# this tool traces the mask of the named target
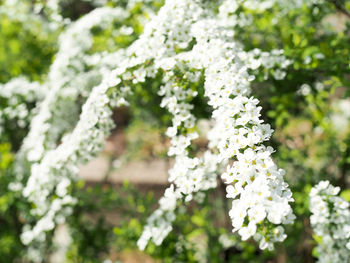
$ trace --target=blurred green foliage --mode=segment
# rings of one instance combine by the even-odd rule
[[[57,50],[57,33],[48,31],[39,23],[33,23],[26,27],[23,22],[10,20],[8,17],[1,15],[0,18],[0,83],[4,83],[10,80],[11,78],[23,75],[32,80],[41,81],[45,75],[52,61],[53,56]]]
[[[8,190],[8,186],[11,181],[12,170],[12,166],[14,158],[13,154],[10,151],[12,147],[8,144],[0,144],[0,234],[0,256],[1,262],[12,262],[18,255],[19,251],[23,250],[23,246],[19,239],[19,234],[21,233],[22,223],[19,217],[18,218],[19,212],[23,207],[23,204],[17,200],[16,194]]]

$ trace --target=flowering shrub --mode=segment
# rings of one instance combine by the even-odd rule
[[[319,262],[345,262],[349,259],[350,247],[350,229],[349,220],[350,218],[349,203],[340,197],[336,196],[339,192],[341,188],[330,185],[328,181],[322,181],[311,190],[310,195],[310,209],[312,213],[310,220],[315,232],[319,239],[319,244],[317,248],[317,252],[319,257]]]
[[[9,140],[5,135],[12,129],[28,129],[13,164],[13,177],[7,188],[29,206],[21,214],[23,225],[20,236],[21,241],[27,248],[28,257],[34,261],[40,261],[47,250],[54,230],[74,217],[79,206],[79,167],[96,157],[103,149],[104,141],[114,127],[112,116],[114,109],[122,106],[135,107],[135,98],[140,91],[151,92],[151,98],[160,96],[157,111],[164,107],[168,120],[165,134],[169,137],[168,155],[174,159],[174,165],[169,171],[169,186],[159,201],[159,207],[149,216],[136,242],[140,250],[146,250],[151,241],[159,247],[175,227],[185,206],[193,200],[204,206],[208,205],[207,195],[209,191],[225,184],[225,202],[229,202],[226,213],[229,217],[232,232],[237,232],[243,242],[252,237],[261,250],[271,250],[287,238],[286,227],[293,224],[296,217],[305,215],[297,191],[295,199],[285,177],[286,173],[273,159],[277,143],[269,142],[274,131],[271,126],[278,128],[278,138],[283,145],[287,131],[282,131],[289,116],[288,107],[298,112],[305,110],[315,125],[313,132],[344,140],[345,130],[338,134],[329,127],[327,113],[317,111],[329,97],[324,87],[347,86],[348,61],[342,61],[324,75],[317,75],[329,66],[326,57],[335,57],[327,45],[304,44],[315,32],[306,32],[304,41],[295,32],[291,32],[292,44],[277,25],[279,19],[283,25],[286,15],[294,20],[298,13],[307,14],[301,17],[308,23],[315,24],[336,8],[347,16],[346,8],[331,1],[244,1],[240,0],[206,1],[195,0],[161,1],[87,1],[90,11],[76,20],[65,16],[64,1],[38,1],[32,5],[20,0],[4,2],[0,10],[11,20],[40,24],[46,34],[59,35],[56,56],[41,82],[32,82],[21,76],[1,85],[0,137]],[[348,163],[347,143],[343,151],[341,182],[345,188]],[[326,237],[338,244],[337,238],[320,230],[313,214],[311,221],[317,235]],[[347,38],[343,35],[333,41],[344,53],[349,54]],[[194,144],[200,133],[206,141],[205,150],[199,150]],[[287,151],[281,145],[280,163],[288,165]],[[199,119],[208,118],[208,132],[201,131]],[[267,97],[274,108],[265,109],[260,106]],[[312,189],[311,210],[314,214],[316,193]],[[266,32],[262,32],[259,22],[268,19]],[[293,95],[301,101],[299,106],[293,106]],[[268,17],[270,11],[275,13],[275,18]],[[296,200],[296,213],[291,207]],[[313,184],[315,179],[310,179],[306,183]],[[349,259],[348,254],[339,261]],[[315,21],[308,19],[310,13]]]

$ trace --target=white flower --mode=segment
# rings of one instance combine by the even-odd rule
[[[322,181],[310,190],[310,209],[312,213],[310,221],[316,235],[320,237],[322,241],[318,243],[317,249],[319,256],[319,262],[347,262],[350,258],[350,247],[349,243],[350,237],[350,220],[349,203],[340,197],[336,196],[339,192],[341,188],[332,186],[328,181]]]
[[[241,236],[243,241],[248,239],[249,237],[253,236],[256,232],[257,229],[256,224],[255,224],[252,222],[250,222],[247,227],[242,227],[238,232]]]
[[[250,22],[246,16],[232,13],[249,4],[228,0],[219,3],[217,14],[206,9],[206,4],[198,1],[167,0],[157,14],[146,24],[140,37],[127,48],[110,54],[88,55],[93,43],[92,28],[96,25],[107,27],[116,19],[121,21],[129,15],[127,11],[116,8],[98,8],[70,25],[60,38],[59,51],[49,73],[45,86],[50,88],[39,108],[39,113],[31,123],[31,128],[18,157],[18,168],[31,166],[31,174],[22,192],[35,206],[31,213],[40,218],[37,224],[25,231],[25,242],[45,240],[45,233],[54,228],[57,221],[61,221],[71,213],[76,200],[70,195],[69,186],[78,173],[78,166],[92,158],[102,150],[104,138],[113,126],[111,118],[113,107],[128,104],[127,97],[131,95],[134,85],[162,73],[158,93],[162,98],[160,105],[172,115],[172,122],[166,133],[170,138],[169,156],[175,156],[175,165],[169,172],[169,180],[171,184],[159,202],[159,207],[150,217],[138,242],[139,248],[144,249],[150,239],[159,245],[172,229],[178,203],[191,201],[197,194],[217,186],[217,173],[227,185],[227,197],[233,199],[232,208],[229,212],[233,227],[244,239],[251,237],[260,242],[260,248],[272,248],[274,242],[281,242],[285,237],[281,224],[292,223],[294,217],[289,203],[293,201],[288,185],[283,181],[284,170],[278,169],[271,157],[273,149],[262,144],[271,137],[273,131],[269,125],[263,123],[259,101],[250,95],[250,83],[254,78],[249,69],[257,70],[261,67],[274,68],[275,78],[284,78],[286,67],[290,64],[281,51],[263,52],[257,49],[248,52],[234,37],[236,26],[244,26]],[[199,94],[193,88],[204,78],[204,93],[212,110],[212,127],[208,134],[209,148],[203,155],[193,156],[190,147],[197,136],[193,100]],[[278,225],[261,236],[265,223]],[[81,97],[85,102],[80,110],[75,103]],[[24,116],[26,112],[22,107],[19,116]],[[87,65],[94,70],[85,72]],[[95,84],[94,79],[102,80]]]

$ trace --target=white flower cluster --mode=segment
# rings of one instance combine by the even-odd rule
[[[180,174],[174,183],[170,187],[166,189],[164,196],[159,201],[159,207],[148,219],[147,224],[144,228],[143,232],[137,243],[138,247],[143,250],[151,239],[156,245],[160,245],[172,229],[172,224],[176,217],[175,211],[178,205],[178,201],[184,198],[186,202],[191,201],[193,197],[196,201],[201,202],[203,197],[204,197],[200,191],[204,191],[216,187],[217,183],[217,171],[218,169],[217,156],[207,151],[202,158],[185,158],[187,159],[178,158],[173,168],[169,172],[170,176],[174,176],[176,172]],[[175,169],[179,167],[179,171]]]
[[[215,48],[224,54],[214,54],[212,59],[216,58],[214,62],[208,63],[205,86],[206,94],[209,98],[209,103],[214,109],[213,114],[216,124],[209,134],[210,142],[215,143],[220,153],[219,160],[233,160],[232,164],[227,167],[227,171],[222,176],[223,181],[228,184],[226,197],[234,199],[230,213],[234,230],[238,232],[244,240],[252,236],[259,241],[261,249],[273,248],[273,243],[283,241],[286,236],[281,226],[271,226],[291,223],[295,217],[292,212],[289,202],[293,201],[288,185],[283,181],[284,171],[277,168],[270,156],[273,151],[272,147],[266,147],[261,144],[270,138],[272,131],[269,124],[264,124],[260,117],[261,107],[258,107],[258,100],[248,96],[250,92],[249,83],[255,77],[248,75],[248,68],[254,69],[265,62],[255,58],[254,61],[247,59],[248,55],[238,46],[232,43],[226,50]],[[272,57],[269,64],[278,63],[283,67],[285,63],[281,57]],[[268,228],[265,222],[271,223]],[[254,49],[254,53],[259,53]],[[217,59],[222,56],[222,60]]]
[[[0,14],[4,15],[8,17],[13,21],[21,21],[26,29],[30,29],[31,26],[36,23],[39,23],[45,27],[43,28],[53,32],[63,26],[70,24],[71,20],[67,18],[63,18],[61,7],[62,3],[67,2],[67,0],[64,1],[60,0],[38,0],[34,1],[20,0],[4,0],[0,7]],[[103,4],[96,0],[86,0],[84,1],[89,2],[94,6],[99,7]]]
[[[339,196],[340,188],[332,186],[328,181],[322,181],[312,188],[310,194],[310,209],[312,214],[310,218],[311,224],[318,241],[317,250],[318,258],[318,262],[323,263],[338,263],[349,262],[350,258],[350,216],[349,203]]]
[[[37,216],[43,216],[33,228],[26,226],[22,238],[23,242],[27,244],[34,240],[45,240],[45,232],[54,228],[56,222],[62,222],[72,209],[61,209],[61,207],[76,204],[76,199],[70,196],[67,189],[72,185],[70,180],[77,175],[79,164],[84,162],[102,150],[104,134],[112,128],[111,111],[108,107],[109,99],[105,94],[108,87],[105,82],[95,87],[93,93],[88,91],[104,76],[110,73],[110,69],[118,63],[122,52],[107,54],[99,54],[88,56],[83,54],[92,46],[92,37],[90,30],[94,25],[107,26],[116,19],[123,19],[124,12],[120,9],[100,8],[93,11],[70,26],[64,36],[60,50],[49,74],[48,85],[52,85],[44,101],[40,106],[38,115],[33,119],[31,129],[23,144],[21,151],[17,157],[19,170],[19,175],[23,177],[24,170],[20,167],[27,165],[23,161],[35,162],[31,166],[31,174],[22,194],[37,206],[31,213]],[[78,115],[79,109],[75,102],[77,98],[89,96],[82,111],[81,117],[82,121],[75,128],[73,132],[63,137],[60,145],[56,149],[56,141],[61,133],[72,128],[74,122],[70,121],[65,125],[64,120],[73,115]],[[19,176],[17,182],[9,186],[17,190],[21,189]],[[97,69],[88,71],[84,70],[87,65],[98,65]],[[49,199],[53,192],[57,197],[51,204]],[[126,87],[124,93],[129,92]]]
[[[63,25],[69,25],[72,21],[68,18],[64,18],[61,13],[62,11],[62,4],[72,3],[76,0],[36,0],[35,3],[32,3],[34,12],[35,14],[44,13],[49,23],[49,26],[53,29]],[[84,0],[84,2],[88,2],[91,6],[97,8],[105,6],[116,6],[123,5],[122,1],[114,0]],[[143,4],[141,8],[145,8],[146,6],[144,2],[151,2],[154,0],[134,0],[132,1],[127,1],[126,6],[126,11],[132,10],[135,6],[141,2],[143,2]],[[25,1],[27,0],[6,0],[9,1],[14,1],[18,2]],[[152,9],[148,8],[147,11],[152,13]]]
[[[186,85],[172,82],[170,78],[166,78],[167,84],[161,88],[160,95],[166,95],[162,102],[174,116],[173,126],[168,129],[167,133],[172,139],[169,154],[177,156],[174,168],[170,170],[169,182],[174,183],[167,190],[160,202],[160,208],[151,216],[143,234],[137,243],[142,250],[151,237],[158,245],[171,229],[170,224],[174,219],[174,211],[176,207],[176,201],[185,195],[185,201],[192,200],[192,193],[214,187],[217,183],[212,183],[207,187],[203,187],[209,180],[216,181],[215,173],[220,165],[232,160],[236,160],[221,177],[230,185],[228,189],[228,198],[235,198],[230,214],[235,231],[237,229],[244,240],[252,236],[260,242],[260,249],[273,248],[273,243],[283,241],[286,237],[282,224],[292,223],[295,217],[292,212],[289,202],[293,201],[288,185],[283,181],[284,171],[276,167],[270,156],[273,151],[271,147],[266,148],[261,143],[269,139],[272,132],[269,125],[263,124],[260,118],[260,107],[256,106],[259,100],[246,97],[250,92],[249,81],[255,79],[247,73],[248,69],[256,69],[260,66],[271,67],[276,64],[282,69],[288,66],[290,62],[283,57],[279,51],[274,51],[270,54],[256,50],[252,52],[244,52],[240,44],[231,40],[235,32],[221,28],[226,24],[221,14],[221,23],[213,19],[207,19],[207,14],[197,6],[193,15],[201,14],[200,19],[193,23],[190,32],[196,43],[192,50],[165,60],[165,71],[173,67],[186,70],[186,66],[192,69],[205,69],[205,94],[209,99],[209,103],[213,108],[213,118],[216,124],[209,134],[210,147],[219,149],[219,155],[213,159],[218,163],[211,165],[211,176],[203,178],[203,172],[200,168],[201,159],[188,157],[186,150],[195,134],[189,133],[184,137],[184,133],[194,125],[193,117],[190,113],[192,106],[183,102],[187,95],[194,96],[192,92],[185,89]],[[188,77],[185,73],[183,79],[191,79],[195,82],[200,78],[196,76]],[[167,4],[162,8],[171,8]],[[271,223],[266,224],[265,218]],[[186,17],[181,20],[186,22]]]
[[[30,24],[30,23],[35,22],[33,23],[39,22],[40,24],[40,17],[30,12],[31,4],[30,2],[21,0],[4,0],[0,6],[0,14],[9,18],[13,21],[17,21],[26,22]],[[27,26],[26,25],[24,22],[24,26]]]
[[[172,184],[165,192],[164,196],[159,201],[160,206],[150,217],[142,235],[138,242],[139,249],[144,249],[151,238],[158,246],[172,229],[172,222],[176,219],[175,211],[178,201],[185,195],[185,201],[189,201],[193,198],[192,194],[201,190],[206,190],[216,186],[216,175],[217,165],[216,156],[207,151],[202,158],[193,158],[189,157],[188,148],[191,144],[191,141],[199,136],[193,130],[195,123],[195,117],[190,113],[194,106],[188,103],[193,96],[197,96],[197,92],[190,89],[190,84],[198,82],[201,75],[199,71],[191,73],[187,58],[193,55],[189,52],[177,54],[174,52],[167,52],[167,57],[161,58],[155,60],[155,66],[162,69],[166,73],[163,79],[165,83],[160,89],[158,94],[164,97],[161,104],[162,107],[166,107],[173,116],[172,127],[169,127],[166,133],[171,139],[171,145],[168,152],[169,156],[175,156],[175,163],[173,168],[169,172],[169,180]],[[192,25],[196,22],[203,11],[195,2],[191,3],[184,1],[178,1],[175,3],[171,1],[167,1],[160,11],[156,20],[161,19],[164,27],[171,29],[171,39],[160,44],[164,46],[178,46],[183,49],[187,47],[194,37],[190,33]],[[172,21],[176,21],[175,25]],[[174,71],[178,71],[177,75]]]
[[[32,172],[26,187],[22,193],[37,206],[32,213],[42,217],[37,225],[32,228],[26,227],[22,237],[24,242],[29,243],[34,240],[41,240],[45,237],[44,232],[52,228],[57,219],[51,216],[52,212],[57,217],[58,212],[48,198],[54,190],[57,197],[55,200],[61,200],[63,196],[66,197],[70,183],[64,183],[63,188],[59,185],[64,182],[64,178],[74,179],[74,177],[77,173],[78,165],[92,158],[95,154],[101,150],[104,135],[108,134],[110,126],[110,112],[109,105],[118,105],[127,103],[124,99],[129,90],[125,83],[133,84],[144,81],[146,76],[153,77],[156,70],[152,67],[136,67],[155,57],[159,56],[159,49],[155,49],[150,43],[156,43],[156,39],[168,30],[155,23],[150,23],[146,28],[144,33],[126,52],[127,56],[123,59],[122,52],[119,52],[118,67],[109,73],[104,75],[102,83],[98,86],[94,88],[85,105],[78,124],[72,133],[62,139],[62,143],[56,149],[46,152],[43,159],[40,163],[32,165]],[[174,54],[175,46],[170,46],[166,49],[163,49],[163,54]],[[44,228],[40,222],[50,220],[49,228]],[[114,88],[107,98],[106,94],[109,89],[117,85],[121,87],[118,89]],[[72,199],[71,206],[76,202]],[[156,28],[156,34],[151,28]],[[136,57],[129,56],[136,53]],[[135,68],[131,71],[126,70],[131,68]],[[56,190],[61,189],[59,194]],[[170,23],[172,18],[168,18]],[[181,24],[182,20],[177,22]],[[167,13],[164,17],[168,17]]]
[[[35,13],[38,13],[43,12],[51,22],[53,27],[62,24],[64,19],[63,18],[61,14],[60,0],[48,0],[44,2],[40,1],[36,2],[33,8]],[[68,23],[70,22],[68,19],[64,22]]]
[[[52,230],[57,223],[63,222],[77,200],[71,195],[72,181],[77,179],[78,167],[98,154],[102,149],[104,139],[112,128],[111,107],[127,104],[127,96],[132,95],[132,86],[154,77],[159,73],[163,76],[163,83],[159,90],[159,95],[164,97],[161,104],[173,115],[172,126],[168,128],[167,135],[172,139],[168,154],[175,157],[175,166],[168,172],[171,185],[159,202],[160,206],[149,219],[137,244],[143,250],[150,239],[159,245],[171,230],[177,207],[181,200],[186,202],[203,197],[203,192],[217,186],[217,174],[222,174],[222,179],[228,184],[227,197],[233,199],[230,215],[233,227],[244,239],[251,237],[260,242],[261,249],[273,248],[273,243],[282,241],[286,237],[282,225],[291,223],[294,218],[289,202],[293,201],[288,185],[283,181],[284,171],[278,168],[271,158],[272,148],[263,145],[271,136],[272,130],[261,118],[257,99],[250,97],[250,83],[255,77],[248,72],[262,68],[276,68],[275,79],[282,79],[285,75],[285,69],[290,63],[280,51],[264,52],[260,50],[244,51],[242,44],[235,39],[234,25],[244,26],[247,21],[240,22],[241,17],[233,13],[239,8],[233,8],[232,13],[220,5],[218,14],[207,7],[205,1],[167,0],[162,8],[145,26],[143,34],[129,47],[110,54],[87,55],[93,43],[91,29],[96,25],[103,27],[109,24],[115,19],[123,20],[129,14],[121,9],[98,8],[68,27],[67,31],[60,37],[60,48],[45,85],[49,90],[39,109],[38,115],[33,119],[30,130],[18,158],[25,168],[27,160],[31,166],[31,173],[22,194],[36,206],[31,213],[41,219],[33,226],[26,226],[21,237],[25,245],[35,241],[44,241],[46,231]],[[197,94],[196,85],[204,85],[205,94],[212,109],[213,127],[208,134],[209,148],[205,153],[196,155],[190,152],[192,141],[197,137],[195,116],[190,112],[193,108],[192,100]],[[75,124],[80,108],[75,104],[79,97],[88,98],[82,108],[79,121]],[[222,1],[226,6],[232,2],[238,7],[243,1]],[[228,165],[226,172],[222,173],[222,168]],[[87,70],[91,65],[95,70]],[[97,78],[99,83],[91,81]]]
[[[34,29],[39,25],[41,29],[35,32],[41,35],[49,33],[57,30],[64,24],[69,22],[68,20],[64,20],[60,14],[59,4],[57,0],[50,0],[46,1],[44,6],[43,1],[12,0],[4,0],[0,7],[0,14],[10,18],[11,21],[20,21],[24,29],[32,31]],[[42,13],[46,13],[46,17],[43,16]]]
[[[23,128],[28,125],[33,115],[33,107],[37,102],[42,100],[45,95],[45,91],[38,82],[30,82],[26,79],[22,77],[12,79],[12,80],[5,84],[0,84],[0,101],[5,104],[0,110],[0,136],[2,134],[6,120],[16,124],[16,127]]]
[[[78,167],[94,157],[102,150],[104,139],[109,133],[113,124],[111,119],[112,107],[127,105],[125,98],[130,92],[130,85],[145,81],[145,76],[154,77],[154,68],[138,67],[153,57],[157,50],[146,49],[151,36],[142,37],[126,50],[120,50],[111,54],[100,54],[101,58],[95,62],[109,67],[100,69],[102,75],[100,84],[94,87],[82,109],[79,121],[72,132],[63,137],[58,148],[53,144],[44,152],[41,148],[49,142],[46,132],[54,128],[62,129],[60,125],[51,121],[51,114],[57,114],[54,109],[60,103],[77,95],[76,86],[69,84],[54,86],[54,92],[51,90],[43,104],[46,102],[46,108],[41,107],[38,116],[38,123],[33,122],[33,127],[26,139],[34,142],[31,133],[35,136],[43,134],[44,138],[40,140],[39,149],[37,143],[30,144],[22,149],[22,153],[28,152],[27,160],[34,161],[42,159],[31,166],[31,174],[22,194],[37,207],[31,211],[33,215],[41,218],[34,226],[26,226],[21,237],[24,243],[28,244],[34,241],[43,241],[46,237],[46,231],[52,230],[56,224],[64,221],[66,216],[72,211],[68,208],[76,203],[76,199],[70,195],[71,180],[77,180]],[[83,27],[89,29],[95,24],[106,24],[106,20],[122,19],[124,13],[120,13],[120,9],[100,8],[95,10],[73,24],[66,34],[71,36],[71,40],[66,43],[61,42],[63,46],[59,53],[66,54],[62,50],[69,49],[67,53],[69,59],[74,61],[81,56],[80,52],[90,47],[91,43],[80,31]],[[48,77],[59,82],[59,77],[64,77],[62,73],[71,68],[69,61],[65,64],[67,60],[61,59],[57,62],[59,70],[52,70]],[[145,35],[153,34],[152,30],[145,30]],[[47,108],[51,112],[49,116],[45,115]],[[62,113],[67,113],[67,108],[62,108]],[[35,154],[34,159],[29,156],[31,152]],[[44,126],[48,130],[40,131]],[[39,131],[33,132],[37,126]],[[107,70],[113,66],[114,70]],[[64,83],[68,79],[62,79]],[[135,51],[139,52],[136,57]],[[54,121],[59,117],[55,116]],[[56,197],[51,201],[52,196]],[[76,63],[80,63],[79,59]]]
[[[79,106],[76,102],[79,97],[86,98],[94,85],[98,84],[104,71],[109,71],[111,67],[115,67],[116,57],[103,54],[88,55],[87,53],[93,44],[93,35],[90,30],[97,25],[103,28],[108,27],[115,19],[120,20],[124,19],[126,15],[124,11],[118,8],[113,9],[109,8],[98,8],[88,14],[69,26],[67,30],[60,37],[60,46],[55,60],[50,69],[47,81],[43,84],[44,88],[49,90],[45,99],[40,106],[38,115],[33,119],[28,136],[25,139],[21,150],[27,160],[32,162],[39,161],[43,156],[46,150],[54,148],[60,136],[74,125],[79,115]]]

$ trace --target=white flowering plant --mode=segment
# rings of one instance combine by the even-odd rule
[[[310,218],[311,225],[313,226],[315,234],[319,240],[319,244],[316,250],[316,252],[319,258],[319,262],[346,262],[350,256],[350,218],[349,203],[337,195],[341,188],[332,186],[328,181],[321,181],[320,183],[311,189],[310,196],[310,207],[312,215]]]
[[[219,262],[237,260],[255,262],[284,257],[292,262],[310,260],[312,256],[330,253],[327,249],[311,255],[308,198],[309,188],[323,178],[347,188],[350,152],[348,103],[350,40],[348,3],[322,0],[281,1],[267,0],[233,0],[211,1],[200,0],[158,1],[61,1],[57,0],[39,1],[5,0],[0,7],[1,21],[16,21],[30,36],[37,25],[46,37],[42,42],[50,45],[53,38],[57,43],[51,65],[32,73],[24,69],[21,76],[10,71],[0,78],[0,137],[3,143],[11,144],[14,158],[4,174],[4,193],[11,193],[16,225],[16,239],[23,253],[13,256],[36,262],[48,261],[55,246],[56,234],[62,225],[70,226],[73,239],[66,257],[74,263],[74,252],[81,262],[107,262],[114,240],[119,250],[130,246],[170,262]],[[130,123],[153,123],[157,131],[163,133],[167,157],[172,159],[172,166],[168,171],[168,185],[156,206],[129,188],[140,214],[124,213],[113,238],[110,224],[99,220],[93,228],[85,226],[82,212],[102,208],[116,198],[111,192],[99,191],[102,201],[94,206],[88,199],[89,188],[83,188],[79,172],[80,167],[93,160],[103,151],[105,140],[114,133],[120,109],[128,109]],[[331,233],[326,235],[337,246],[347,245]],[[312,216],[311,223],[317,235],[326,236],[321,230]],[[208,211],[219,195],[217,216]],[[81,247],[90,238],[85,233],[93,233],[97,241]],[[130,202],[120,196],[120,210]],[[299,248],[297,243],[302,240],[309,241]],[[22,131],[15,136],[10,135],[18,129]],[[103,253],[94,257],[92,251]],[[347,254],[340,259],[349,260]],[[218,214],[226,220],[217,219]]]

